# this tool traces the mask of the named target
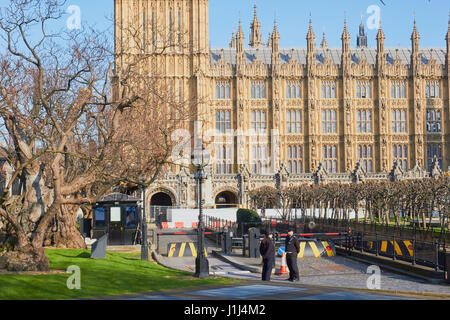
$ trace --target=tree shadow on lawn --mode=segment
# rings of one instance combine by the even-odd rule
[[[149,270],[152,274],[167,273],[178,275],[186,275],[186,273],[167,269],[152,261],[144,261],[140,260],[139,255],[129,254],[132,256],[129,256],[122,254],[107,252],[105,259],[90,259],[90,252],[82,252],[76,255],[76,251],[74,254],[66,253],[60,251],[51,253],[51,268],[61,269],[62,268],[66,269],[71,263],[75,264],[80,263],[86,263],[85,268],[89,266],[91,270],[95,270],[100,273],[102,269],[107,269],[107,273],[111,272],[111,266],[115,267],[117,273],[121,273],[129,271],[142,273]],[[71,262],[70,259],[84,259],[84,261],[80,260]],[[60,260],[62,257],[63,261]]]
[[[107,254],[107,259],[95,260],[90,258],[89,252],[71,251],[67,252],[57,251],[50,251],[49,258],[55,267],[61,270],[72,264],[77,265],[81,268],[81,290],[68,290],[66,282],[71,275],[67,274],[41,275],[37,276],[25,275],[12,275],[6,278],[2,276],[4,286],[0,285],[0,299],[18,299],[22,300],[35,299],[74,299],[142,292],[148,292],[159,290],[175,289],[190,286],[207,284],[211,281],[196,280],[194,282],[191,274],[167,269],[153,262],[141,261],[128,256],[113,254]]]

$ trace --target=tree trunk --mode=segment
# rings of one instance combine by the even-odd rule
[[[429,227],[432,227],[432,222],[433,214],[434,210],[435,202],[433,199],[431,202],[431,210],[429,216]]]
[[[422,218],[423,230],[425,231],[427,227],[425,213],[425,207],[422,212]]]
[[[45,250],[41,247],[42,248],[33,248],[30,244],[23,247],[15,248],[15,251],[6,252],[0,256],[0,269],[5,269],[9,271],[17,272],[28,271],[50,271],[50,264],[48,259],[45,254]]]
[[[59,248],[82,249],[86,249],[85,241],[77,227],[77,223],[76,219],[79,206],[71,205],[62,205],[60,208],[53,222],[49,227],[47,231],[44,243],[45,246],[50,246]]]
[[[13,251],[6,252],[0,255],[0,270],[3,269],[14,272],[33,271],[43,271],[45,272],[50,270],[50,264],[48,258],[46,257],[44,248],[40,247],[37,248],[32,245],[30,238],[26,236],[24,231],[20,230],[17,234],[17,241]]]

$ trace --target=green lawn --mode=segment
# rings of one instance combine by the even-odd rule
[[[220,278],[202,279],[191,278],[191,274],[167,269],[154,263],[140,260],[140,253],[126,253],[108,252],[106,259],[96,260],[90,259],[90,250],[67,250],[47,249],[46,253],[50,261],[52,270],[67,270],[67,266],[76,265],[81,269],[81,290],[68,290],[66,283],[70,273],[36,275],[24,274],[19,275],[13,274],[6,274],[0,275],[0,300],[8,300],[49,299],[53,300],[85,298],[98,296],[145,292],[157,290],[182,288],[192,286],[228,283],[233,280]]]

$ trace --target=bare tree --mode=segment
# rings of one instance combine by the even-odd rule
[[[64,14],[63,2],[38,0],[12,0],[0,17],[0,36],[8,51],[0,57],[0,116],[2,120],[3,151],[14,173],[3,189],[0,202],[0,217],[7,223],[10,235],[18,240],[13,251],[0,257],[7,268],[19,270],[49,270],[49,265],[43,249],[43,243],[48,230],[56,220],[60,229],[55,231],[50,240],[58,242],[63,247],[85,247],[84,243],[74,223],[76,213],[81,206],[95,202],[98,197],[119,184],[139,184],[147,186],[158,178],[172,161],[170,157],[175,142],[170,139],[173,132],[183,124],[183,120],[190,119],[195,102],[174,100],[170,93],[170,84],[155,77],[143,76],[142,67],[148,56],[141,54],[128,55],[132,48],[124,48],[119,52],[113,50],[109,36],[86,28],[80,32],[48,31],[53,29],[52,22],[61,20]],[[114,60],[127,54],[126,68],[114,70]],[[19,192],[13,192],[14,181],[21,181]]]

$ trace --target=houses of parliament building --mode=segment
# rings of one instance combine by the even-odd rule
[[[210,148],[213,161],[207,168],[208,176],[204,184],[205,207],[248,206],[248,191],[267,186],[278,188],[308,183],[323,183],[336,182],[349,183],[372,180],[397,180],[441,176],[450,165],[450,20],[447,34],[442,35],[447,47],[421,49],[419,32],[415,20],[412,26],[411,48],[385,48],[385,36],[381,23],[376,38],[376,48],[369,47],[363,22],[359,27],[356,39],[350,36],[351,28],[344,21],[340,48],[328,47],[325,34],[318,39],[313,30],[311,20],[305,33],[307,48],[280,48],[280,35],[276,21],[268,38],[263,37],[255,4],[253,20],[247,33],[240,22],[228,45],[222,48],[209,48],[209,0],[115,0],[115,41],[116,51],[127,43],[126,26],[139,25],[144,51],[171,85],[171,90],[184,99],[197,99],[196,121],[201,122],[203,131],[211,131],[228,138],[212,140]],[[192,171],[178,168],[172,170],[148,190],[148,204],[154,206],[196,207],[196,182]],[[170,44],[164,52],[155,53],[156,47],[163,41],[161,29],[166,30],[164,42]],[[119,69],[127,62],[118,58],[115,67]]]

